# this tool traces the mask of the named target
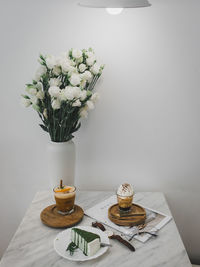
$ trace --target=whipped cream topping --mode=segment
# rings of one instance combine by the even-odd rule
[[[118,195],[126,197],[127,196],[132,196],[134,192],[133,193],[133,188],[130,184],[126,183],[122,184],[121,184],[118,189],[117,192]]]

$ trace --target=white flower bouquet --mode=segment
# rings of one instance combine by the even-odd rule
[[[40,55],[40,67],[37,71],[34,79],[32,83],[26,85],[26,91],[28,94],[22,96],[22,103],[25,107],[32,106],[38,113],[42,121],[41,128],[50,134],[51,140],[55,142],[65,142],[70,140],[74,137],[73,133],[77,131],[81,126],[80,119],[82,117],[87,117],[88,111],[94,108],[94,105],[99,97],[99,93],[93,93],[94,86],[101,75],[104,66],[98,64],[93,50],[90,47],[88,50],[84,49],[82,50],[72,49],[58,57],[52,56],[53,55],[45,56]]]

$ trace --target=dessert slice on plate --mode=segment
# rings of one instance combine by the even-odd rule
[[[93,256],[100,248],[100,236],[97,234],[83,230],[79,228],[72,228],[71,231],[71,239],[74,244],[81,249],[86,256]]]
[[[64,258],[73,261],[85,261],[97,258],[105,253],[110,245],[109,239],[106,233],[96,228],[89,226],[77,226],[72,228],[69,228],[59,233],[56,237],[54,241],[54,248],[57,253]]]

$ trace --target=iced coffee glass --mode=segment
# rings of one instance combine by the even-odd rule
[[[129,212],[132,206],[134,191],[133,193],[133,189],[131,185],[127,183],[123,183],[125,184],[120,185],[118,189],[116,195],[117,193],[117,199],[120,212]]]
[[[131,196],[122,196],[117,194],[117,198],[120,211],[125,212],[129,212],[132,206],[133,199],[133,195]]]
[[[59,214],[65,215],[70,214],[74,211],[74,204],[75,200],[76,188],[75,186],[63,186],[62,188],[58,187],[54,188],[54,195],[56,203],[56,207]]]

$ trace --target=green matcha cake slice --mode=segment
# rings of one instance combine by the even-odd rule
[[[93,256],[100,248],[100,236],[94,233],[90,232],[77,228],[72,228],[71,233],[71,240],[82,250],[85,255],[89,256]]]

